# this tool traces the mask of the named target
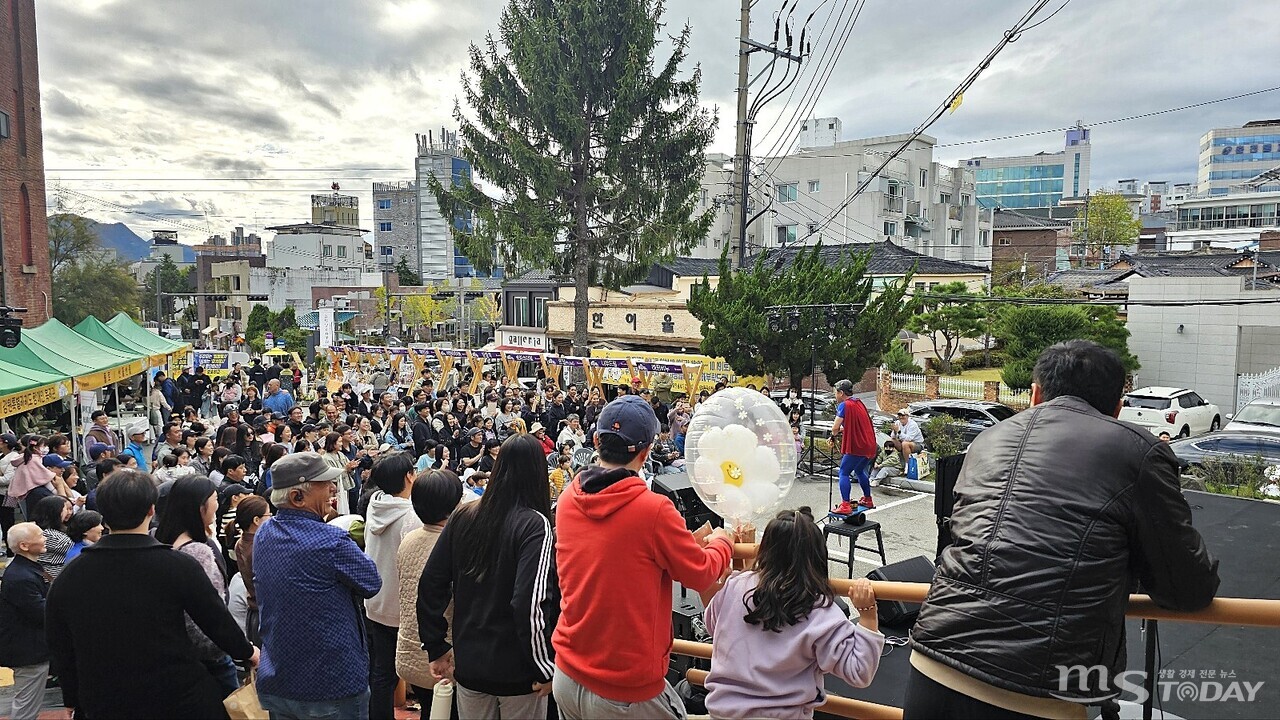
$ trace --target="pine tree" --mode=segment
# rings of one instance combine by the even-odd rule
[[[458,106],[454,111],[465,143],[462,152],[477,174],[502,190],[502,199],[492,199],[469,182],[446,190],[434,179],[431,184],[445,217],[476,219],[474,223],[454,222],[456,246],[482,271],[490,271],[498,255],[509,268],[518,264],[548,267],[575,280],[574,349],[585,355],[588,330],[588,288],[596,283],[615,288],[643,277],[654,262],[689,250],[710,229],[711,212],[695,213],[705,152],[717,119],[698,105],[699,70],[686,80],[678,76],[689,46],[689,26],[671,40],[672,53],[659,67],[654,58],[664,4],[659,0],[511,0],[500,18],[497,38],[487,36],[483,49],[473,44],[470,51],[471,78],[464,74],[465,100],[477,120],[472,123]]]

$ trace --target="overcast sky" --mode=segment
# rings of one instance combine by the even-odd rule
[[[182,221],[181,238],[188,243],[241,223],[251,229],[309,219],[309,193],[327,191],[331,181],[360,196],[363,225],[371,229],[370,181],[412,179],[414,134],[449,126],[467,46],[495,28],[504,0],[40,0],[37,10],[45,153],[51,205],[62,187],[65,207],[101,220],[123,220],[140,233],[173,226],[103,205],[108,202]],[[1280,4],[1241,0],[1207,3],[1196,0],[1077,0],[1008,47],[964,98],[963,106],[928,131],[944,144],[1100,121],[1200,102],[1280,85],[1280,72],[1272,54]],[[840,116],[846,139],[908,131],[936,107],[1031,3],[1000,0],[868,0],[824,90],[807,116]],[[1194,181],[1199,136],[1207,129],[1280,116],[1280,91],[1157,117],[1098,127],[1093,131],[1093,188],[1113,185],[1117,179]],[[673,26],[692,24],[691,58],[703,71],[702,101],[721,115],[713,150],[732,154],[738,3],[733,0],[668,0],[666,19]],[[788,106],[785,94],[761,115],[755,146],[759,154],[793,140],[810,74],[828,67],[836,51],[830,37],[858,0],[797,0],[797,19],[818,8],[811,28],[814,56]],[[976,155],[1007,155],[1062,149],[1061,132],[1019,139],[939,148],[938,159],[949,162]],[[769,39],[780,0],[757,0],[753,36]]]

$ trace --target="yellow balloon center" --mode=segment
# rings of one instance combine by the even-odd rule
[[[721,469],[724,483],[730,485],[737,486],[741,486],[743,482],[744,474],[740,466],[736,463],[732,461],[727,460],[721,463]]]

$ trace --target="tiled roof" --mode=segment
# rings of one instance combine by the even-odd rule
[[[1029,229],[1060,229],[1069,227],[1069,222],[1064,220],[1058,220],[1024,214],[1023,212],[1004,208],[997,208],[993,213],[993,229],[998,230]]]
[[[504,284],[513,283],[548,283],[552,282],[554,273],[551,269],[545,268],[532,268],[516,275],[507,277]]]
[[[704,258],[678,257],[673,260],[657,263],[659,266],[668,270],[673,274],[680,277],[701,277],[705,275],[711,277],[717,276],[719,272],[719,258]]]
[[[987,274],[988,270],[980,266],[932,257],[909,250],[888,241],[873,243],[856,243],[823,245],[820,253],[824,261],[834,263],[847,254],[872,251],[868,264],[868,272],[873,275],[884,276],[900,276],[914,270],[917,274],[936,275],[954,275]],[[763,254],[766,260],[776,262],[780,254],[784,265],[793,260],[801,248],[790,247],[782,250],[766,250]]]
[[[1130,271],[1121,270],[1070,269],[1050,273],[1046,278],[1047,283],[1068,289],[1079,289],[1116,280]]]

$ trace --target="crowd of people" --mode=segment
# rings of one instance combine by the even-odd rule
[[[395,690],[402,679],[424,706],[436,681],[451,679],[460,717],[546,717],[553,688],[560,717],[683,715],[683,706],[665,680],[672,580],[713,594],[730,565],[732,535],[723,530],[694,535],[670,502],[649,490],[644,478],[680,470],[692,408],[684,397],[660,398],[635,380],[604,391],[542,380],[532,389],[486,372],[473,387],[436,388],[430,379],[406,393],[347,383],[299,401],[288,367],[263,372],[258,364],[213,380],[199,366],[171,379],[157,372],[146,405],[149,414],[116,433],[103,409],[91,414],[76,458],[68,435],[0,435],[0,469],[8,480],[2,519],[16,577],[38,576],[42,622],[27,624],[42,637],[16,658],[6,658],[0,628],[0,661],[17,666],[14,718],[35,716],[47,675],[57,675],[66,705],[84,717],[221,716],[221,701],[245,682],[251,665],[261,705],[277,718],[325,716],[391,718]],[[877,636],[863,588],[864,623],[853,680],[865,679]],[[783,624],[801,621],[782,607]],[[755,592],[788,594],[781,585]],[[811,599],[827,606],[829,590]]]

